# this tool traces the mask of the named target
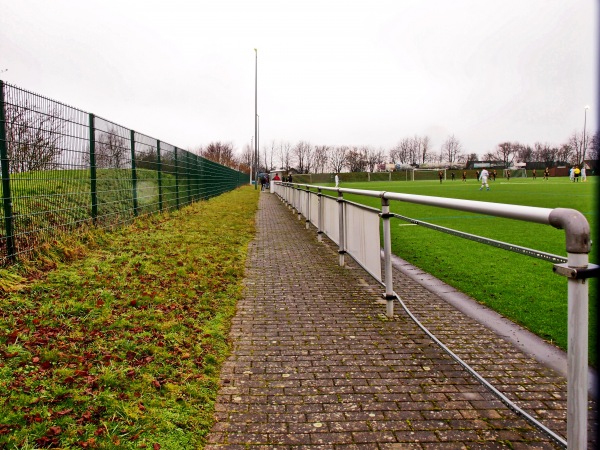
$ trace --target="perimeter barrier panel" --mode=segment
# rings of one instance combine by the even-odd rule
[[[588,310],[589,296],[587,279],[598,276],[599,266],[589,263],[588,255],[591,249],[590,227],[585,217],[577,210],[561,208],[554,209],[399,193],[329,187],[294,183],[276,182],[275,193],[300,213],[303,207],[300,192],[317,197],[319,206],[316,220],[318,237],[325,233],[338,246],[339,266],[345,265],[344,257],[347,253],[385,287],[386,315],[393,318],[393,300],[397,299],[402,303],[400,297],[393,291],[391,255],[391,235],[389,221],[394,214],[390,214],[390,200],[470,212],[548,225],[565,231],[567,259],[554,255],[547,255],[534,250],[522,248],[521,253],[561,262],[553,266],[553,272],[568,278],[568,318],[567,441],[553,433],[515,405],[515,409],[566,448],[580,450],[587,449],[588,335]],[[349,241],[360,240],[364,246],[369,245],[363,233],[357,233],[351,222],[357,222],[357,215],[349,219],[345,206],[352,204],[343,198],[344,193],[362,196],[381,198],[381,210],[375,210],[383,223],[384,276],[378,275],[372,264],[367,262],[368,257],[356,250],[356,245],[348,245]],[[379,243],[379,228],[371,225],[366,232],[377,233],[377,243]],[[381,250],[377,247],[378,263],[381,267]],[[324,195],[322,191],[329,191],[337,197]],[[516,251],[519,247],[506,243]],[[478,237],[479,242],[485,242],[486,238]],[[499,242],[490,240],[490,246]],[[337,215],[337,223],[331,219]],[[432,228],[444,228],[428,225]],[[366,222],[366,217],[359,220]]]

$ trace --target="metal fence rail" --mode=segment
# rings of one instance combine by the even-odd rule
[[[485,239],[436,226],[437,231],[448,232],[488,244],[555,262],[553,271],[568,278],[568,311],[567,440],[556,434],[513,404],[502,394],[478,375],[476,377],[513,410],[517,412],[565,448],[581,450],[587,448],[588,336],[588,278],[597,277],[599,270],[597,265],[589,263],[588,256],[591,246],[589,225],[583,214],[575,210],[562,208],[553,209],[427,196],[378,191],[327,187],[315,185],[283,183],[275,183],[275,193],[288,203],[317,227],[318,236],[325,232],[338,245],[339,263],[344,266],[344,255],[347,253],[360,263],[362,256],[351,251],[345,233],[355,227],[347,216],[347,201],[342,197],[345,193],[382,199],[379,215],[382,221],[383,237],[383,277],[373,275],[385,288],[386,314],[392,318],[394,314],[394,302],[398,301],[405,310],[412,316],[393,288],[390,219],[397,216],[390,212],[390,200],[478,213],[548,225],[565,230],[567,259],[533,250]],[[414,319],[437,343],[464,367],[468,367],[415,319]],[[332,217],[337,219],[338,233],[335,228],[324,225]],[[338,206],[331,202],[331,197],[325,196],[323,192],[336,193]],[[379,226],[369,227],[370,233],[379,233]],[[310,208],[311,196],[319,205],[315,208]],[[400,216],[404,221],[412,219]],[[317,217],[311,216],[315,210]]]
[[[34,250],[43,242],[51,242],[58,235],[88,224],[100,227],[110,227],[129,222],[137,216],[176,209],[196,201],[219,195],[249,182],[249,175],[237,171],[95,115],[5,83],[0,80],[0,148],[1,178],[0,264],[4,265],[17,259],[20,254]]]

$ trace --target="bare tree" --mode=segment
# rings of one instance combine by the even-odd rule
[[[571,163],[577,159],[573,158],[574,150],[570,143],[566,143],[561,145],[557,152],[556,156],[557,158],[557,162]]]
[[[519,146],[515,148],[516,156],[517,160],[525,163],[530,162],[534,160],[534,151],[532,147],[528,145],[517,145]]]
[[[274,139],[270,144],[264,144],[262,150],[260,153],[260,157],[262,157],[262,168],[264,172],[269,172],[275,168],[275,159],[277,151]]]
[[[383,154],[384,153],[382,149],[374,149],[371,147],[362,147],[365,156],[367,169],[371,172],[374,172],[377,165],[383,162]]]
[[[349,151],[349,147],[345,146],[338,146],[331,149],[329,156],[329,163],[333,173],[340,173],[347,164],[347,159]]]
[[[246,173],[250,173],[250,169],[252,165],[254,158],[254,150],[251,144],[246,144],[240,156],[239,163],[240,161],[240,170]]]
[[[32,106],[26,101],[22,104],[17,105],[11,99],[7,99],[5,110],[7,148],[12,172],[25,172],[37,170],[50,170],[59,167],[59,162],[62,151],[61,139],[63,139],[64,122],[57,107],[45,112]]]
[[[515,156],[515,148],[519,145],[508,142],[504,142],[499,144],[496,150],[492,153],[493,159],[497,160],[502,161],[505,168],[507,168],[511,166]]]
[[[599,158],[600,151],[600,140],[598,132],[596,132],[593,136],[590,142],[590,144],[588,148],[588,152],[589,152],[587,159],[596,160]]]
[[[269,166],[269,171],[274,170],[276,169],[275,158],[276,158],[277,148],[275,140],[271,140],[270,147],[268,153],[269,157],[268,159],[269,163],[268,168]]]
[[[280,166],[288,173],[290,169],[292,164],[292,147],[290,143],[286,141],[281,141],[279,144],[279,149],[278,149],[280,161]]]
[[[347,155],[347,164],[350,172],[362,172],[366,171],[367,165],[367,160],[366,153],[364,148],[352,147],[349,151]]]
[[[416,153],[414,146],[414,140],[410,138],[403,138],[390,152],[390,157],[395,164],[410,164],[415,163],[420,159],[416,157]]]
[[[101,134],[95,145],[95,160],[97,168],[125,168],[131,165],[127,163],[129,162],[131,149],[130,148],[130,142],[125,138],[118,135],[118,130],[113,127],[107,132]]]
[[[534,144],[533,158],[537,161],[544,162],[545,166],[549,167],[554,166],[557,156],[558,152],[558,148],[552,147],[548,144],[541,144],[539,141]]]
[[[463,147],[459,140],[453,135],[450,135],[442,145],[441,150],[442,160],[447,162],[451,164],[458,162],[460,155],[461,157]]]
[[[299,173],[309,173],[311,168],[313,155],[313,150],[311,144],[305,141],[301,141],[293,148],[293,152],[296,158]]]
[[[315,146],[314,153],[314,173],[324,173],[326,166],[328,162],[328,156],[330,149],[330,147],[326,145],[322,145],[320,146]]]
[[[397,145],[390,149],[388,154],[390,161],[394,164],[400,164],[404,162],[401,153],[401,149],[399,144],[397,144]]]
[[[204,148],[201,147],[198,152],[200,156],[223,165],[230,166],[237,166],[237,161],[234,152],[233,144],[229,142],[223,142],[217,141],[209,144]]]
[[[430,145],[430,140],[428,136],[425,136],[421,138],[415,137],[415,139],[419,145],[421,156],[421,160],[423,164],[427,162],[429,162],[428,161],[430,157],[429,153]]]
[[[564,160],[575,164],[582,164],[584,155],[589,147],[592,140],[591,136],[586,132],[585,139],[583,133],[581,133],[574,132],[570,137],[568,143],[572,150],[572,152],[570,156],[570,160]],[[584,149],[584,141],[585,145],[586,149]]]
[[[494,161],[496,158],[495,154],[492,152],[486,152],[482,157],[482,161]],[[475,154],[471,154],[475,156],[475,159],[469,159],[469,161],[476,161],[477,159],[477,155]]]

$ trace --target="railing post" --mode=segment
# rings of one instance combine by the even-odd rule
[[[306,187],[307,196],[306,203],[306,216],[305,214],[306,221],[305,219],[306,225],[306,229],[309,229],[310,225],[310,220],[311,216],[310,211],[310,196],[311,198],[310,192],[310,188]]]
[[[317,234],[317,238],[319,242],[322,242],[323,226],[323,208],[322,193],[321,188],[318,188],[318,192],[317,196],[318,200],[318,217],[317,221],[318,227]]]
[[[345,245],[345,235],[344,212],[344,206],[343,193],[338,190],[338,196],[337,200],[339,207],[338,206],[339,222],[339,248],[338,252],[339,256],[339,265],[344,267],[345,263],[345,252],[346,254]]]
[[[157,140],[157,172],[158,184],[159,206],[159,211],[163,212],[163,206],[162,183],[162,168],[161,159],[160,140]]]
[[[385,288],[386,290],[384,296],[387,302],[386,305],[386,316],[389,318],[393,318],[394,314],[394,300],[393,279],[391,253],[391,232],[390,219],[392,216],[390,213],[389,200],[382,197],[382,211],[381,216],[383,223],[384,264],[384,270]]]
[[[567,413],[567,441],[569,450],[580,450],[587,449],[587,438],[588,382],[587,378],[588,364],[588,280],[568,278],[568,340]],[[568,267],[579,269],[588,267],[588,254],[568,253]]]
[[[130,130],[130,136],[131,158],[132,182],[132,190],[133,204],[134,216],[137,217],[138,215],[138,208],[137,185],[137,177],[135,157],[135,134],[134,130]]]
[[[302,214],[300,211],[300,207],[302,203],[301,196],[302,198],[302,189],[299,185],[296,189],[297,194],[298,196],[298,200],[296,200],[296,212],[298,215],[298,220],[302,219]]]
[[[95,116],[91,112],[89,115],[89,147],[90,169],[91,202],[91,213],[93,222],[96,223],[98,212],[97,185],[97,178],[95,154]]]
[[[14,236],[14,221],[12,209],[12,201],[10,177],[10,172],[7,136],[6,115],[4,88],[4,82],[0,80],[0,159],[2,180],[4,215],[4,219],[6,239],[6,256],[13,264],[16,260],[16,252]]]
[[[549,223],[556,228],[565,230],[567,258],[567,264],[556,264],[553,270],[557,273],[568,277],[568,343],[567,356],[568,360],[567,379],[567,449],[572,450],[587,450],[588,374],[588,285],[587,278],[594,276],[594,269],[590,270],[588,256],[591,249],[590,228],[586,218],[578,211],[556,207],[550,214]]]

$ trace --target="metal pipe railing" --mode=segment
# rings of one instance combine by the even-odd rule
[[[336,192],[339,209],[339,264],[344,266],[344,255],[346,251],[344,232],[344,193],[382,199],[381,218],[383,222],[384,272],[385,298],[389,300],[394,294],[392,281],[390,216],[389,201],[391,200],[469,212],[548,225],[565,230],[566,248],[568,257],[566,264],[555,264],[553,268],[555,273],[568,277],[568,360],[567,441],[558,442],[567,445],[568,449],[583,450],[587,447],[588,337],[588,300],[589,296],[587,279],[598,275],[598,266],[589,264],[588,255],[591,249],[590,228],[585,216],[576,210],[561,208],[545,208],[428,196],[381,191],[329,187],[305,184],[277,183],[275,192],[286,199],[290,197],[288,190],[292,192],[291,198],[295,199],[293,192],[300,188],[318,192],[319,206],[318,230],[319,236],[323,232],[322,217],[324,213],[321,201],[323,191]],[[387,302],[386,313],[388,317],[393,317],[393,300]]]

